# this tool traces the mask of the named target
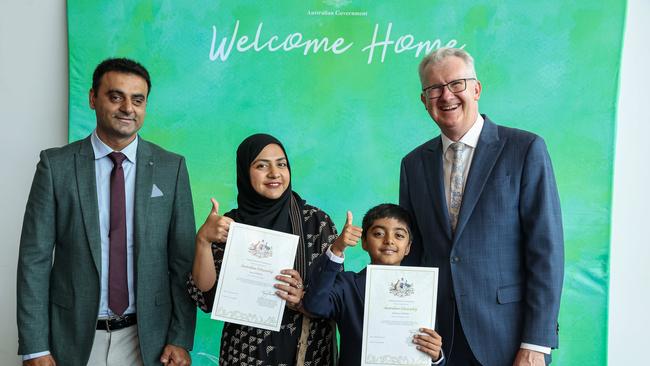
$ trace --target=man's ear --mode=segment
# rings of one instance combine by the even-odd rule
[[[475,81],[474,92],[474,100],[477,101],[481,98],[480,97],[482,89],[482,85],[480,81],[478,80]]]
[[[421,93],[420,95],[421,99],[421,101],[423,104],[426,110],[428,111],[428,107],[427,102],[428,104],[428,98],[423,94],[425,93]]]
[[[367,247],[365,235],[362,235],[361,241],[362,249],[367,252]]]
[[[410,252],[411,245],[412,241],[409,241],[409,243],[406,248],[405,250],[405,254],[404,254],[405,256],[409,254]]]
[[[94,90],[91,88],[89,92],[89,102],[90,108],[94,110],[95,108],[95,98],[96,98]]]

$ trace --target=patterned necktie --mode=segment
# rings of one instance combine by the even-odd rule
[[[462,200],[462,198],[464,187],[464,176],[465,164],[464,153],[466,145],[460,142],[456,142],[451,144],[449,148],[453,151],[452,166],[450,180],[450,199],[449,212],[452,231],[455,232]]]
[[[111,152],[108,157],[113,161],[114,166],[111,173],[110,186],[110,220],[109,243],[109,307],[114,314],[123,315],[128,306],[129,302],[127,275],[126,225],[125,182],[124,172],[122,164],[126,157],[123,153],[117,152]]]

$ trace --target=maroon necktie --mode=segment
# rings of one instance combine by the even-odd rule
[[[113,161],[114,166],[111,173],[110,186],[110,220],[109,243],[109,307],[116,315],[122,315],[128,307],[129,301],[127,274],[126,222],[125,185],[125,179],[122,164],[126,157],[123,153],[117,152],[111,152],[108,157]]]

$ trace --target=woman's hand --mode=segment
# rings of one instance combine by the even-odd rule
[[[333,254],[339,257],[343,257],[343,252],[347,247],[356,245],[362,235],[362,228],[352,224],[353,218],[351,211],[347,211],[347,217],[346,222],[343,228],[341,233],[334,242],[331,247],[331,250]]]
[[[222,243],[226,241],[230,225],[234,220],[228,217],[218,215],[219,206],[215,198],[211,198],[212,208],[205,222],[201,227],[198,232],[195,239],[195,251],[192,272],[194,283],[198,289],[205,292],[211,289],[215,284],[217,277],[212,250],[212,243]]]
[[[276,294],[287,302],[288,307],[293,310],[302,312],[302,300],[304,293],[303,281],[300,275],[296,270],[290,269],[281,270],[282,275],[276,276],[276,279],[284,283],[275,284],[274,287],[277,289]]]
[[[210,198],[213,206],[206,220],[198,231],[196,238],[197,245],[201,244],[222,243],[226,242],[230,225],[234,220],[226,216],[221,216],[218,214],[219,210],[219,204],[214,198]]]

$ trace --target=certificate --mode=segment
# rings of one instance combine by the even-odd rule
[[[374,265],[368,265],[366,281],[361,365],[409,365],[428,366],[432,363],[429,355],[417,350],[412,337],[419,332],[419,328],[425,327],[433,329],[435,322],[438,280],[438,268]]]
[[[279,283],[275,278],[281,270],[293,267],[299,236],[238,223],[231,223],[226,243],[223,260],[217,284],[216,293],[211,318],[233,323],[275,331],[279,331],[286,301],[276,295],[274,284]]]

